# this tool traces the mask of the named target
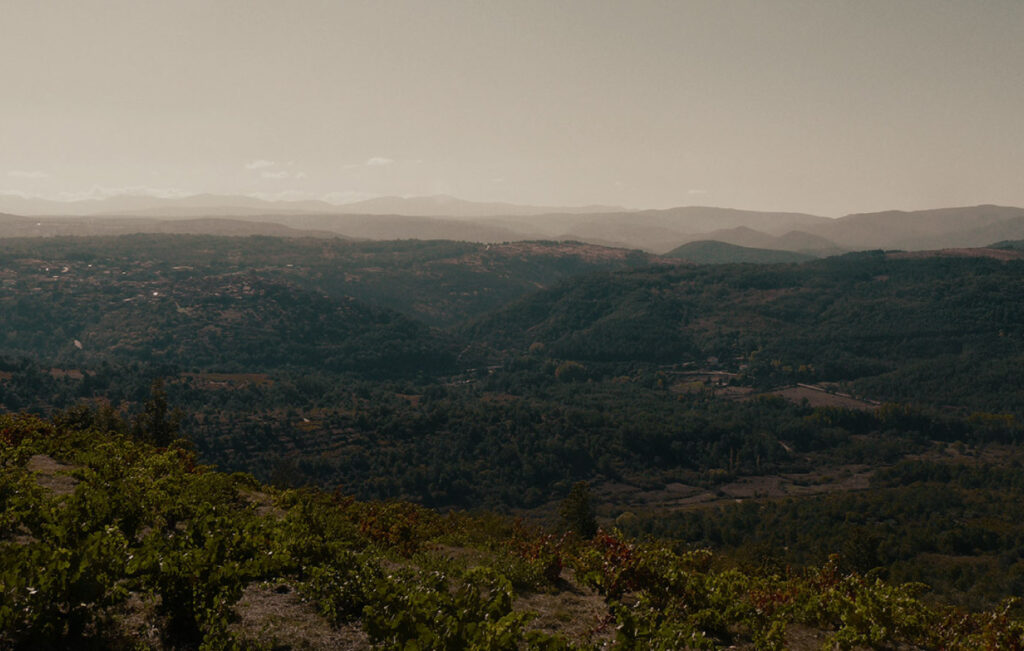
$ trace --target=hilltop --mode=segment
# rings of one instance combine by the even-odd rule
[[[702,240],[685,244],[665,254],[665,257],[678,258],[696,264],[757,263],[763,264],[804,262],[815,258],[813,256],[790,251],[747,247],[710,240]]]
[[[696,362],[710,358],[744,361],[748,373],[772,376],[789,367],[790,377],[804,381],[850,381],[859,392],[880,399],[916,400],[939,404],[970,404],[998,410],[1019,408],[1024,403],[1010,360],[1019,359],[1024,351],[1020,261],[961,255],[888,255],[878,252],[841,256],[794,265],[652,268],[582,278],[526,296],[505,308],[467,325],[464,336],[485,340],[500,348],[524,351],[536,342],[555,357],[594,362],[645,360],[664,364]]]

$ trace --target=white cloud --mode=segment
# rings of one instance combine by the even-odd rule
[[[249,170],[255,170],[264,169],[276,166],[277,163],[273,161],[262,159],[257,159],[245,163],[245,168]]]
[[[383,167],[395,164],[397,161],[388,157],[378,156],[374,156],[360,163],[347,164],[343,166],[343,170],[348,170],[360,168],[373,167]]]
[[[42,179],[49,178],[50,175],[46,172],[35,170],[28,171],[24,170],[12,170],[7,173],[9,177],[21,179]]]

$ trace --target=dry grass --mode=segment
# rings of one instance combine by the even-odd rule
[[[591,588],[580,586],[568,580],[561,580],[556,594],[534,593],[519,595],[514,603],[513,607],[515,611],[536,613],[537,617],[527,624],[528,629],[563,636],[575,643],[609,648],[615,636],[615,626],[604,598]]]

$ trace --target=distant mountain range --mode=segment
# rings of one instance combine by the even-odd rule
[[[4,214],[0,214],[0,237],[48,237],[122,235],[140,233],[186,234],[199,235],[299,237],[334,238],[344,238],[340,233],[308,229],[303,230],[276,223],[212,217],[176,220],[145,218],[95,217],[26,217]]]
[[[75,201],[59,201],[0,194],[0,211],[25,216],[121,216],[175,218],[206,216],[248,217],[258,215],[325,214],[396,215],[424,217],[471,218],[538,215],[554,213],[576,214],[581,213],[623,212],[624,208],[616,206],[553,207],[467,201],[446,195],[436,195],[417,197],[382,197],[346,204],[335,204],[317,200],[266,200],[250,196],[203,194],[181,197],[159,197],[135,195],[121,195],[107,198]]]
[[[58,201],[35,198],[26,198],[14,195],[0,195],[0,211],[25,216],[124,216],[149,217],[242,216],[260,214],[282,214],[312,212],[330,212],[338,209],[335,205],[322,201],[269,201],[247,196],[201,194],[192,196],[171,198],[131,195],[122,195],[101,199],[92,199],[76,201]]]
[[[906,212],[892,211],[849,215],[827,224],[817,224],[806,228],[808,232],[825,238],[847,249],[929,249],[959,246],[979,246],[999,241],[1024,237],[1024,208],[987,205]]]
[[[401,197],[393,196],[376,198],[337,206],[334,211],[349,214],[380,215],[398,215],[428,217],[461,218],[475,218],[493,216],[531,216],[557,213],[578,214],[621,212],[627,210],[619,206],[592,205],[575,207],[533,206],[499,202],[479,202],[469,201],[446,195],[434,195],[419,197]]]
[[[999,241],[1024,239],[1024,208],[987,205],[906,212],[902,211],[856,214],[834,219],[802,213],[752,211],[696,206],[654,210],[629,210],[605,205],[569,208],[474,202],[443,195],[423,197],[385,197],[338,206],[322,201],[269,201],[247,196],[205,195],[177,198],[123,196],[74,202],[64,202],[0,195],[0,222],[0,236],[117,234],[127,232],[171,232],[329,237],[334,236],[382,240],[405,239],[442,239],[484,242],[536,240],[573,240],[602,245],[641,249],[661,255],[690,242],[714,241],[746,248],[793,252],[818,258],[862,249],[915,250],[985,246]],[[15,216],[33,217],[23,221]]]

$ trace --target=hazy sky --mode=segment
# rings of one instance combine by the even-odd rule
[[[234,193],[341,201],[380,195],[451,194],[470,199],[557,205],[600,203],[644,207],[699,204],[837,215],[858,211],[988,203],[1024,205],[1024,0],[674,1],[430,1],[130,0],[0,0],[0,191],[61,198],[129,191]]]

